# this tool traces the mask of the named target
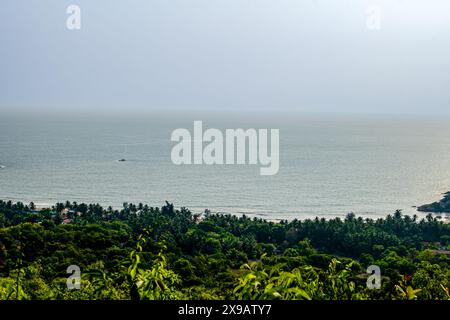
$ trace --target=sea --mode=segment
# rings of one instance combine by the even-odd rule
[[[292,113],[202,113],[161,112],[140,114],[0,114],[0,199],[28,203],[32,201],[39,206],[48,206],[67,200],[120,208],[124,202],[162,206],[167,200],[179,208],[184,206],[197,213],[202,213],[207,209],[214,213],[227,213],[271,220],[344,217],[351,212],[357,216],[375,218],[385,217],[399,209],[405,214],[422,217],[427,214],[416,211],[416,206],[440,200],[443,193],[450,190],[450,117],[415,115],[310,114]],[[179,127],[193,132],[193,120],[202,120],[204,128],[231,129],[279,129],[280,141],[279,173],[272,176],[260,176],[260,165],[175,165],[171,160],[171,151],[176,142],[171,142],[171,133]]]

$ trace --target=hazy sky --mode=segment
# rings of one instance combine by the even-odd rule
[[[77,110],[122,111],[194,109],[219,110],[278,110],[351,112],[450,113],[450,1],[445,0],[207,0],[0,0],[0,111],[72,111]],[[67,8],[72,3],[81,7],[81,30],[66,29]],[[381,19],[378,30],[369,28],[367,11],[370,6],[379,6]]]

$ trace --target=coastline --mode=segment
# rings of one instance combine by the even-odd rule
[[[246,216],[253,219],[254,218],[270,222],[278,223],[282,221],[286,221],[291,222],[295,220],[301,221],[319,219],[331,220],[332,219],[339,218],[344,219],[348,214],[352,214],[356,217],[368,218],[365,216],[354,212],[350,212],[339,215],[311,215],[287,218],[272,218],[267,214],[248,212],[234,211],[230,210],[229,212],[211,210],[207,208],[206,209],[185,207],[190,211],[197,214],[204,214],[206,211],[212,214],[219,215],[233,215],[239,217]],[[420,213],[432,214],[434,218],[436,218],[446,224],[450,224],[450,213],[444,212],[433,212],[419,211],[419,206],[415,208],[417,212],[418,220],[426,218],[426,215],[420,215]],[[52,204],[49,200],[45,202],[33,202],[34,205],[37,211],[48,209],[52,209],[58,202]],[[374,220],[386,218],[389,215],[393,215],[395,211],[389,212],[383,215],[378,215],[374,217],[367,217]],[[114,210],[121,210],[123,206],[110,206]],[[405,214],[402,210],[402,215],[412,217],[417,214]],[[100,206],[106,208],[109,206],[99,203]],[[26,204],[26,202],[15,200],[11,202],[21,202]],[[78,202],[79,204],[83,203],[89,205],[89,202]],[[132,202],[125,202],[124,203],[132,204]],[[65,201],[58,203],[67,203]],[[158,205],[154,205],[153,207],[158,207]],[[180,206],[181,208],[185,206]]]

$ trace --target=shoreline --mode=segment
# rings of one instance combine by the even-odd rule
[[[375,220],[380,219],[384,219],[389,215],[393,215],[395,211],[381,215],[375,215],[369,216],[355,212],[350,212],[339,215],[332,214],[316,215],[302,215],[298,217],[280,218],[272,218],[267,214],[244,212],[234,212],[216,211],[208,209],[204,209],[185,207],[193,213],[199,214],[203,214],[207,211],[212,214],[217,215],[234,215],[238,217],[246,216],[252,219],[256,218],[271,222],[278,223],[282,221],[291,221],[296,220],[301,221],[319,219],[329,220],[338,218],[345,219],[347,215],[352,214],[357,218],[370,219]],[[418,214],[409,214],[401,210],[403,216],[410,216],[411,218],[415,215],[418,215],[418,221],[425,218],[427,214],[432,214],[434,218],[436,218],[446,224],[450,224],[450,213],[427,212],[419,211],[417,207],[411,207],[416,209]],[[52,204],[48,202],[34,202],[32,201],[37,211],[40,211],[44,209],[51,209],[58,203],[66,204],[66,201],[60,202],[56,202]],[[25,205],[29,205],[30,202],[27,203],[22,201],[12,200],[2,200],[6,202],[9,201],[16,203],[21,202]],[[121,210],[124,206],[111,206],[113,210]],[[143,206],[154,207],[161,207],[165,204],[152,206],[142,202]],[[88,205],[97,203],[81,202],[76,201],[79,205],[83,203]],[[98,203],[100,206],[105,209],[109,207]],[[140,203],[127,202],[125,203],[137,205]],[[185,206],[179,206],[180,209]]]

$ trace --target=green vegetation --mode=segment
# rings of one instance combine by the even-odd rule
[[[448,255],[450,240],[450,226],[429,215],[420,221],[416,217],[404,216],[398,211],[384,219],[362,219],[349,214],[346,218],[283,221],[277,223],[243,216],[212,214],[207,211],[201,215],[192,213],[186,208],[176,209],[169,203],[159,208],[124,203],[122,210],[104,209],[98,204],[57,203],[52,209],[35,210],[34,205],[0,201],[0,299],[267,299],[443,299],[450,299],[450,259]],[[381,289],[368,290],[366,269],[370,265],[378,265],[381,269]],[[72,264],[81,268],[81,286],[79,290],[67,288],[67,269]]]
[[[448,193],[445,193],[443,199],[438,202],[436,202],[429,204],[423,205],[419,207],[418,206],[418,210],[424,212],[445,213],[450,213],[450,192],[446,192]]]

